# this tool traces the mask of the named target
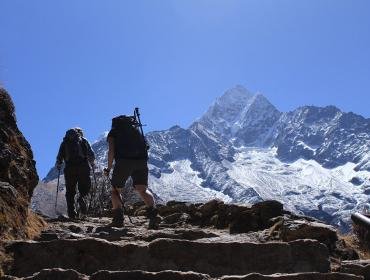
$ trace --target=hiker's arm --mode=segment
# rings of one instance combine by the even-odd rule
[[[109,147],[108,152],[108,170],[111,170],[113,164],[114,156],[114,138],[112,137],[108,137],[108,149]]]

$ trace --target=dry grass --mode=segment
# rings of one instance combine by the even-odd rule
[[[9,205],[4,204],[5,213],[0,216],[0,220],[2,221],[2,232],[0,232],[0,241],[8,241],[18,239],[33,239],[38,236],[41,232],[46,226],[46,222],[40,217],[34,213],[29,209],[25,209],[25,211],[19,212],[17,211],[17,207],[27,207],[27,204],[23,204],[13,205],[14,209],[9,207]]]
[[[340,239],[344,240],[347,246],[353,249],[359,254],[360,258],[364,260],[369,259],[370,259],[370,248],[361,243],[359,239],[356,234],[351,233],[351,234],[340,236]]]
[[[33,239],[38,236],[39,236],[41,232],[46,226],[47,225],[45,221],[40,217],[29,209],[25,228],[24,229],[24,235],[26,239]],[[6,242],[11,240],[18,239],[20,238],[18,236],[4,235],[0,241],[0,280],[4,275],[3,269],[7,267],[6,266],[12,261],[12,257],[6,254],[4,247]]]
[[[25,235],[26,235],[28,239],[33,239],[38,236],[39,236],[42,230],[46,227],[47,223],[39,216],[30,210],[29,209],[27,222],[25,230]]]

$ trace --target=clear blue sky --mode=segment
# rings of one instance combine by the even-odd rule
[[[0,81],[12,95],[16,105],[19,125],[33,148],[40,176],[43,177],[54,163],[57,150],[66,129],[78,125],[84,129],[89,140],[93,141],[102,132],[109,129],[111,117],[121,113],[129,114],[136,105],[141,108],[144,122],[148,124],[147,130],[166,129],[175,124],[185,127],[202,114],[217,96],[234,85],[241,84],[253,91],[262,91],[279,110],[291,110],[301,105],[335,105],[346,111],[353,111],[370,118],[370,1],[364,0],[146,0],[65,0],[61,1],[39,0],[0,0]]]

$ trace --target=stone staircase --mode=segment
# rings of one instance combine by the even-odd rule
[[[355,272],[347,268],[346,273],[333,272],[334,250],[316,239],[299,239],[288,241],[271,238],[274,227],[230,235],[229,229],[218,229],[213,226],[201,226],[188,222],[179,223],[174,220],[171,224],[162,223],[159,230],[147,230],[145,217],[133,216],[134,224],[127,223],[124,229],[106,227],[109,218],[88,218],[83,221],[72,221],[50,220],[47,229],[35,240],[9,242],[5,249],[12,259],[5,268],[6,275],[3,279],[121,279],[149,280],[156,279],[182,279],[186,280],[205,279],[272,279],[342,280],[368,279],[361,275],[350,274]],[[307,230],[322,238],[326,233],[318,234],[319,230]],[[167,210],[167,217],[174,214]]]

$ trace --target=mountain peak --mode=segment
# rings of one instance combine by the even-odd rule
[[[254,95],[244,87],[240,85],[238,85],[226,91],[223,95],[216,99],[216,100],[210,107],[206,113],[201,119],[207,118],[213,119],[216,115],[219,118],[230,121],[236,118],[244,108],[248,106]]]
[[[243,86],[238,85],[225,92],[222,96],[217,99],[214,103],[202,117],[199,121],[204,127],[227,139],[232,139],[241,136],[240,141],[233,143],[238,145],[264,143],[264,140],[273,124],[277,121],[281,114],[269,101],[265,96],[260,93],[254,94],[250,92]]]
[[[221,105],[227,106],[232,105],[239,103],[243,104],[253,97],[253,94],[248,90],[244,87],[240,85],[236,85],[236,86],[228,90],[220,97],[216,100],[216,104]]]

